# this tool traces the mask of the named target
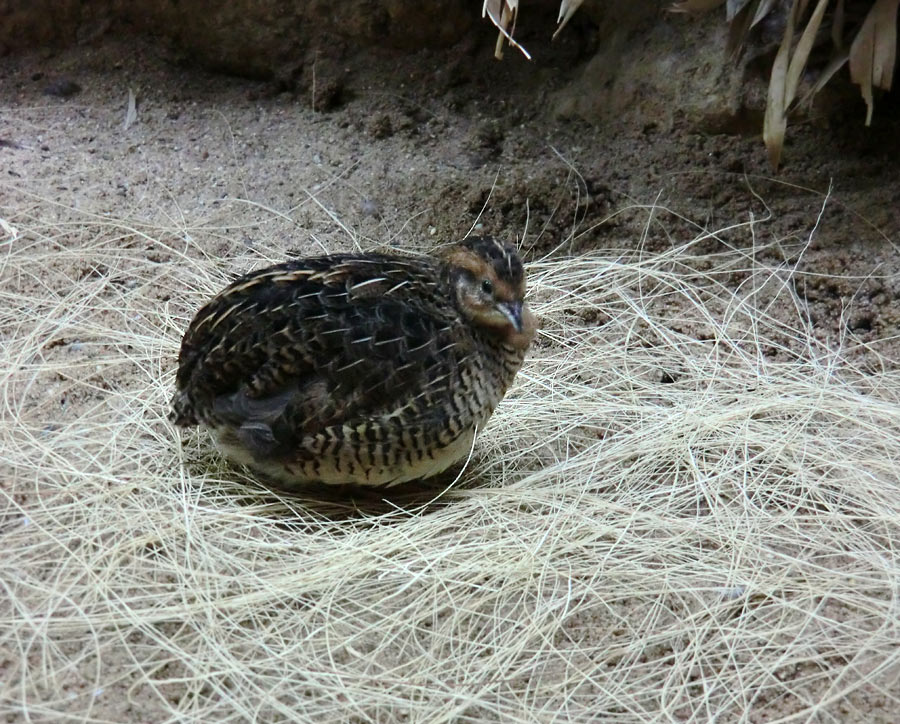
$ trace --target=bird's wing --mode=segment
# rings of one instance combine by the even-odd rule
[[[234,426],[260,426],[264,436],[281,429],[281,438],[396,408],[417,389],[435,389],[431,381],[452,373],[458,359],[469,352],[453,307],[439,291],[435,270],[425,262],[370,256],[293,261],[240,278],[197,313],[182,342],[174,407],[174,419],[184,425],[199,421]]]

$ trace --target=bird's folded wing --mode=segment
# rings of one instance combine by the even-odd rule
[[[177,383],[176,416],[180,405],[187,413],[182,418],[208,421],[211,417],[230,424],[282,421],[304,430],[387,409],[450,371],[460,356],[467,354],[465,336],[460,335],[456,315],[446,296],[438,294],[433,278],[386,256],[379,261],[349,257],[340,263],[311,260],[287,263],[240,279],[200,311],[183,339]]]

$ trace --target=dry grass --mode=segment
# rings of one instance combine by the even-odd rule
[[[45,201],[20,199],[0,212],[7,223],[0,275],[2,498],[0,577],[0,711],[24,721],[97,721],[98,700],[121,721],[584,721],[667,721],[842,720],[854,689],[896,704],[900,651],[900,484],[900,378],[870,349],[865,370],[852,363],[852,340],[818,343],[793,292],[794,269],[764,264],[750,224],[729,231],[745,238],[743,251],[722,243],[714,255],[697,252],[709,233],[666,250],[541,259],[529,265],[534,306],[543,326],[537,347],[483,436],[459,485],[422,496],[283,499],[263,493],[221,463],[200,436],[179,437],[165,418],[180,335],[196,307],[233,272],[278,256],[273,242],[227,263],[202,251],[220,232],[215,229],[155,228],[61,211]]]

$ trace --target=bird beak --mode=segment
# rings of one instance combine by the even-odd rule
[[[522,332],[523,328],[523,321],[522,317],[523,311],[523,303],[518,301],[514,302],[509,302],[498,305],[517,332]]]

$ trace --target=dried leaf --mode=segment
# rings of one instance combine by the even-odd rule
[[[886,90],[890,90],[895,62],[897,41],[896,22],[899,0],[875,0],[875,3],[867,15],[850,48],[849,57],[851,80],[861,86],[861,92],[867,106],[866,125],[870,125],[873,111],[873,85]]]
[[[789,18],[785,25],[784,35],[773,64],[768,91],[766,110],[764,118],[763,139],[768,151],[770,163],[773,169],[777,169],[780,163],[786,129],[786,112],[785,97],[786,79],[789,63],[790,49],[793,41],[794,21],[798,0],[794,0]]]
[[[751,29],[770,13],[776,1],[777,0],[762,0],[757,7],[750,24]]]
[[[136,98],[133,91],[130,87],[128,90],[128,97],[125,118],[123,124],[123,130],[127,130],[137,119],[136,102]]]
[[[786,110],[795,99],[800,78],[808,60],[811,51],[829,0],[819,0],[819,1],[802,34],[793,53],[788,70],[785,85],[785,97],[784,104]]]
[[[488,16],[495,25],[499,24],[500,15],[504,4],[503,0],[485,0],[483,4],[482,13],[482,17]]]
[[[849,56],[849,52],[846,48],[835,56],[821,72],[816,82],[804,95],[799,104],[810,104],[813,98],[828,82],[841,67],[847,62]]]
[[[552,37],[554,41],[558,35],[567,24],[571,18],[584,1],[582,0],[561,0],[558,21],[558,26]]]
[[[825,11],[830,0],[819,0],[799,39],[795,49],[791,52],[795,29],[808,4],[806,0],[794,0],[785,28],[784,35],[773,65],[768,92],[763,134],[765,144],[768,150],[771,165],[776,170],[780,162],[787,122],[787,113],[796,95],[800,78],[807,62]]]
[[[487,16],[498,29],[499,34],[495,50],[495,57],[501,60],[503,56],[503,43],[504,39],[513,47],[518,48],[529,61],[531,56],[526,49],[517,43],[512,36],[514,30],[518,7],[518,0],[485,0],[482,12],[482,17]]]
[[[836,6],[833,15],[831,35],[832,41],[835,47],[840,51],[843,47],[843,37],[845,17],[845,13],[844,0],[837,0]]]
[[[757,7],[757,3],[748,4],[739,10],[737,14],[730,19],[728,35],[727,48],[730,54],[735,57],[739,55],[743,48],[744,43]]]

